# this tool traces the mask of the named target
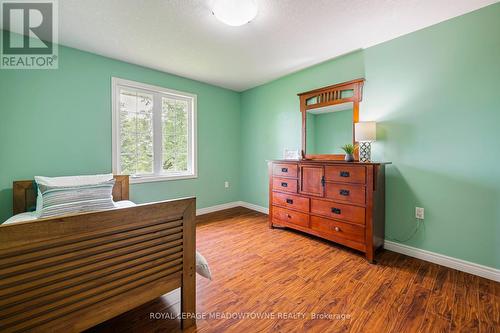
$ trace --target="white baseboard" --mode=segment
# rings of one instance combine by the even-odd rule
[[[269,214],[269,209],[265,207],[242,201],[240,201],[239,204],[239,206],[245,207],[245,208],[259,212],[266,214]]]
[[[196,215],[202,215],[222,210],[238,207],[243,207],[256,211],[266,214],[268,214],[268,208],[252,204],[247,202],[241,201],[233,201],[235,202],[231,202],[213,206],[203,208],[199,209],[196,210]]]
[[[237,207],[241,205],[239,201],[234,201],[236,202],[231,202],[217,205],[204,208],[197,209],[196,211],[196,215],[202,215],[218,211]]]
[[[433,252],[390,241],[385,240],[384,244],[384,248],[388,250],[406,255],[426,261],[434,263],[468,273],[492,280],[500,282],[500,270],[490,267],[459,259]]]

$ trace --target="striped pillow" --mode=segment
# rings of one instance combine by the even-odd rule
[[[42,196],[43,203],[40,216],[41,218],[80,213],[104,210],[114,208],[112,196],[112,192],[115,180],[114,179],[98,184],[75,186],[56,186],[39,185],[39,189]]]

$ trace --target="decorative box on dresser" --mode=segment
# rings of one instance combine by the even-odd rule
[[[298,161],[282,160],[268,161],[269,171],[269,227],[288,227],[338,243],[365,253],[367,260],[373,263],[375,250],[383,245],[384,239],[385,209],[385,163],[351,163],[335,160],[304,160]]]

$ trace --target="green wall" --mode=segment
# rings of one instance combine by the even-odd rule
[[[386,238],[404,239],[415,229],[414,206],[425,207],[425,223],[415,236],[404,244],[493,267],[500,268],[500,71],[500,3],[477,11],[361,51],[353,53],[301,71],[242,93],[241,173],[242,200],[262,206],[268,206],[266,160],[280,158],[284,148],[300,149],[300,129],[301,121],[297,93],[308,90],[365,76],[366,81],[360,113],[361,120],[373,120],[378,122],[378,140],[373,147],[374,159],[394,162],[387,169]]]
[[[36,175],[54,176],[111,172],[112,168],[111,123],[111,77],[113,76],[198,94],[198,178],[194,179],[138,184],[131,187],[131,200],[141,202],[196,195],[198,208],[239,200],[239,163],[236,157],[239,151],[240,97],[236,92],[119,61],[65,47],[59,47],[59,70],[0,70],[0,222],[12,214],[12,180],[31,179]],[[224,180],[230,181],[230,189],[224,189]]]

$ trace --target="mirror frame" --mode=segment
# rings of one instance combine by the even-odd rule
[[[352,143],[355,144],[355,123],[359,122],[359,104],[362,100],[362,91],[365,79],[363,78],[358,79],[329,86],[301,93],[298,94],[300,101],[300,110],[302,117],[302,147],[301,151],[302,159],[309,160],[344,160],[345,154],[307,154],[306,147],[306,112],[309,110],[349,102],[353,102],[353,117],[352,132],[353,134]],[[345,91],[351,91],[353,92],[352,96],[343,98],[341,94]],[[359,161],[359,152],[357,149],[354,155],[356,161]]]

